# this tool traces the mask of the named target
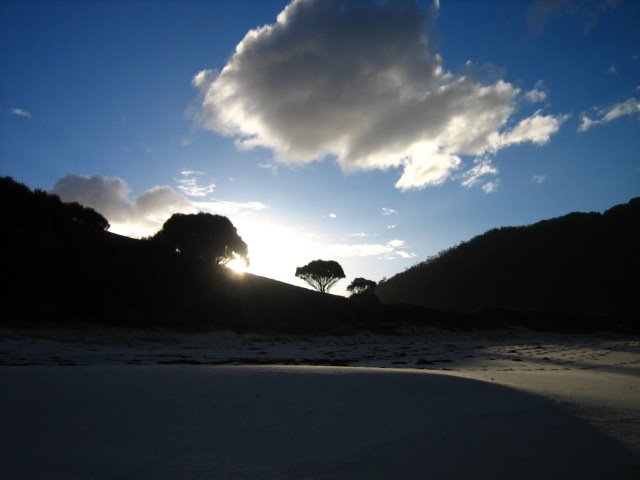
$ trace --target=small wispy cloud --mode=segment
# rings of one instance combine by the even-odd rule
[[[240,202],[226,201],[222,201],[204,201],[192,202],[193,207],[200,211],[204,211],[212,213],[226,216],[249,215],[253,215],[258,212],[269,208],[264,203],[256,201]]]
[[[32,118],[32,114],[28,111],[20,108],[13,108],[8,111],[13,115],[18,116],[30,119]]]
[[[349,237],[360,238],[375,237],[379,235],[375,234],[372,234],[364,232],[356,232],[348,235]]]
[[[269,170],[274,176],[278,174],[278,166],[276,163],[272,162],[262,162],[258,163],[258,168],[266,170]]]
[[[538,103],[543,101],[547,98],[547,93],[546,89],[542,80],[539,80],[534,86],[532,90],[528,91],[524,94],[524,98],[528,101],[532,103]]]
[[[499,172],[497,168],[492,164],[491,158],[482,158],[474,160],[474,166],[460,175],[461,181],[461,185],[467,188],[469,188],[475,185],[484,177],[488,175],[497,175]]]
[[[387,225],[387,229],[389,230],[393,230],[397,228],[398,226],[398,224],[389,224],[391,225]]]
[[[544,174],[534,174],[532,178],[532,181],[537,184],[542,184],[546,179],[546,175]]]
[[[578,128],[578,131],[582,132],[587,130],[594,126],[605,124],[622,117],[627,116],[631,116],[636,114],[640,114],[640,100],[634,97],[633,97],[621,102],[617,103],[607,108],[595,108],[595,115],[591,117],[584,113],[581,118],[581,123]]]
[[[393,239],[386,243],[369,243],[347,244],[332,244],[321,248],[322,254],[338,258],[361,257],[378,257],[379,259],[390,260],[401,258],[412,258],[416,256],[413,252],[409,252],[404,249],[406,242],[398,239]]]
[[[388,245],[396,248],[398,248],[404,246],[406,242],[404,240],[394,239],[390,241],[389,240]]]
[[[336,219],[337,217],[338,216],[334,213],[329,213],[328,217],[331,219]]]
[[[398,213],[398,211],[394,209],[385,207],[382,207],[381,210],[380,214],[383,216],[397,215]]]
[[[180,172],[181,178],[176,179],[178,189],[186,195],[192,197],[204,197],[216,191],[216,185],[213,183],[201,183],[201,179],[207,175],[204,172],[191,170],[184,170]]]
[[[617,75],[618,72],[616,67],[615,65],[611,65],[605,72],[605,74],[610,75]]]
[[[487,194],[496,192],[498,188],[499,184],[499,180],[496,179],[496,180],[488,182],[483,185],[482,186],[482,190]]]

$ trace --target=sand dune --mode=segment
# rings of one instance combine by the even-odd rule
[[[640,471],[640,367],[639,342],[633,337],[592,336],[585,337],[509,332],[458,334],[435,332],[401,336],[275,338],[232,334],[178,335],[172,332],[113,332],[5,331],[1,333],[0,404],[0,477],[5,478],[159,479],[164,478],[391,478],[637,478]],[[244,363],[303,363],[305,358],[311,363],[350,363],[357,367],[298,365],[220,365],[252,359]]]

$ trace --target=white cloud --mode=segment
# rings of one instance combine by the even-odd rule
[[[270,162],[261,162],[259,163],[258,164],[258,168],[270,171],[273,176],[274,174],[274,176],[278,174],[278,166],[276,163]]]
[[[551,136],[557,132],[562,124],[569,118],[569,115],[542,115],[540,111],[536,111],[533,115],[522,120],[512,129],[501,134],[497,142],[496,149],[512,145],[529,142],[539,145],[545,144],[549,141]]]
[[[546,179],[546,175],[542,174],[534,174],[532,178],[532,181],[537,184],[542,184]]]
[[[394,209],[385,207],[382,207],[381,210],[381,214],[382,216],[397,215],[398,213],[398,211]]]
[[[391,224],[387,226],[387,229],[392,230],[396,229],[399,226],[396,224]]]
[[[461,184],[465,187],[469,188],[477,184],[481,178],[487,175],[496,175],[500,172],[492,163],[490,158],[483,158],[481,159],[475,159],[473,167],[465,172],[461,176]]]
[[[261,147],[273,150],[277,162],[293,165],[319,161],[329,155],[335,156],[344,171],[397,168],[403,170],[395,186],[401,190],[414,189],[442,184],[460,168],[463,155],[478,156],[523,142],[546,143],[564,121],[562,116],[536,114],[507,132],[507,124],[513,121],[520,90],[504,80],[486,84],[475,79],[472,74],[456,75],[443,70],[441,58],[434,49],[434,41],[426,34],[436,9],[421,10],[414,2],[354,2],[295,0],[278,15],[277,22],[248,31],[220,73],[203,69],[192,81],[202,94],[202,109],[198,119],[204,127],[235,138],[237,148],[244,150]]]
[[[132,199],[130,195],[131,190],[126,181],[118,177],[111,177],[96,175],[90,177],[72,174],[68,174],[56,181],[51,191],[65,201],[74,201],[93,208],[107,218],[111,226],[109,231],[134,237],[148,236],[157,232],[165,221],[174,213],[192,213],[203,211],[224,215],[236,215],[266,209],[265,205],[259,202],[238,203],[234,202],[193,202],[177,193],[169,186],[156,186]]]
[[[361,238],[374,237],[378,235],[376,234],[371,234],[363,232],[356,232],[348,235],[350,236],[348,237]]]
[[[178,185],[177,188],[187,196],[196,197],[204,197],[214,192],[217,186],[213,183],[200,183],[199,179],[207,175],[202,171],[184,170],[180,172],[181,178],[175,179]]]
[[[14,115],[23,117],[31,119],[32,117],[31,113],[30,112],[20,108],[11,108],[9,112]]]
[[[541,102],[545,100],[547,96],[547,92],[545,88],[542,80],[539,80],[534,86],[534,88],[524,94],[524,98],[528,101],[532,103],[537,103]]]
[[[392,247],[397,248],[401,247],[405,245],[405,241],[404,240],[394,239],[390,241],[389,240],[388,245]]]
[[[247,215],[252,215],[268,208],[264,203],[255,201],[243,202],[221,201],[193,201],[192,204],[198,210],[226,216]]]
[[[415,254],[399,249],[405,246],[405,241],[397,239],[393,239],[385,244],[381,243],[338,244],[332,244],[325,246],[318,246],[323,256],[338,258],[363,257],[376,257],[385,259],[406,258],[412,258]]]
[[[427,158],[421,157],[415,159],[410,154],[404,162],[404,171],[400,178],[394,185],[401,190],[417,189],[427,186],[436,186],[445,182],[460,166],[462,162],[458,156],[449,154],[443,151],[433,151]]]
[[[337,218],[337,215],[334,213],[329,213],[329,218],[333,219]]]
[[[193,86],[200,90],[204,95],[207,91],[211,85],[215,80],[218,74],[214,70],[206,69],[199,72],[193,77],[192,82]]]
[[[615,75],[618,73],[615,65],[611,65],[606,71],[605,73],[608,75]]]
[[[482,190],[486,193],[492,193],[498,190],[499,180],[496,179],[496,180],[488,182],[483,185],[482,186]]]
[[[622,102],[617,103],[608,108],[599,108],[595,109],[595,114],[594,118],[590,118],[587,114],[583,114],[581,118],[581,123],[577,131],[585,131],[592,127],[592,126],[605,124],[624,116],[629,116],[637,114],[640,114],[640,101],[636,98],[630,98]]]

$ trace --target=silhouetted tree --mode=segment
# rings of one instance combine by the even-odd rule
[[[302,267],[297,267],[295,276],[302,279],[312,287],[322,293],[328,292],[340,279],[345,278],[344,271],[338,262],[331,260],[327,261],[323,260],[315,260]]]
[[[355,295],[363,293],[369,290],[372,294],[376,285],[375,281],[370,280],[360,277],[355,278],[347,288],[347,292],[348,291]]]
[[[237,256],[241,258],[248,264],[248,249],[247,245],[238,234],[236,229],[227,217],[201,212],[197,214],[174,214],[164,223],[162,229],[150,239],[153,241],[166,244],[171,248],[186,255],[198,258],[215,265],[223,265]]]

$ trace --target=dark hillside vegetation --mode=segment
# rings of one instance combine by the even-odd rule
[[[0,264],[5,287],[0,290],[0,325],[13,327],[86,325],[97,324],[131,328],[173,328],[195,330],[222,328],[270,333],[347,334],[357,330],[367,330],[378,333],[393,333],[406,326],[429,326],[452,329],[487,328],[522,326],[538,329],[569,331],[589,331],[600,329],[638,331],[637,316],[596,316],[498,310],[489,310],[471,313],[453,313],[404,304],[381,305],[376,301],[355,300],[317,292],[249,274],[239,275],[198,255],[180,253],[163,242],[133,239],[107,232],[108,223],[99,213],[77,204],[64,204],[56,196],[40,191],[33,191],[9,178],[0,178],[1,235]]]
[[[383,303],[405,303],[446,310],[471,311],[482,309],[530,310],[552,312],[571,312],[585,314],[640,314],[640,196],[625,204],[616,206],[603,213],[573,213],[527,226],[494,229],[439,254],[379,284],[375,291]]]

